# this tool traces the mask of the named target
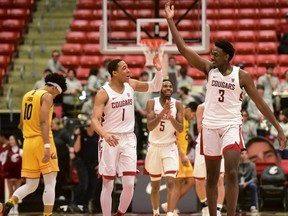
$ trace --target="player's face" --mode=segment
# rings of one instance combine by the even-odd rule
[[[211,58],[212,64],[214,68],[218,68],[222,66],[226,61],[227,56],[230,57],[220,48],[216,47],[212,50],[211,54]]]
[[[116,75],[120,81],[121,80],[123,82],[129,82],[130,76],[130,71],[127,64],[125,63],[127,62],[121,61],[118,64],[118,69],[117,67]]]
[[[184,113],[185,118],[189,121],[193,119],[195,115],[195,111],[194,113],[190,108],[186,107],[188,108],[185,108]]]
[[[258,162],[265,162],[278,163],[278,159],[276,155],[275,150],[270,147],[266,142],[259,141],[254,143],[247,149],[247,153],[250,160],[255,163]]]
[[[164,81],[162,85],[162,87],[161,91],[162,95],[166,96],[171,97],[173,93],[173,86],[171,82],[169,81]]]

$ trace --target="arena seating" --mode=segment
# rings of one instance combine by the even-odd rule
[[[210,41],[213,48],[213,41],[224,39],[231,41],[234,45],[236,49],[236,55],[232,62],[233,64],[243,63],[252,76],[256,79],[262,74],[264,69],[267,64],[275,64],[275,73],[282,79],[283,70],[288,66],[288,56],[277,54],[278,43],[275,31],[275,26],[284,20],[284,13],[288,11],[288,4],[286,0],[267,0],[263,1],[247,0],[207,0],[207,21],[210,25],[211,34]],[[70,30],[66,36],[66,44],[63,45],[62,49],[64,56],[61,61],[72,57],[77,59],[79,57],[79,64],[74,66],[78,68],[84,68],[91,65],[100,67],[105,56],[100,53],[99,46],[99,26],[101,23],[101,12],[102,6],[97,1],[89,0],[78,0],[74,13],[74,18],[70,26]],[[113,21],[110,27],[115,31],[108,36],[114,40],[132,40],[136,38],[135,27],[135,23],[131,20],[120,10],[113,10]],[[142,18],[153,17],[154,13],[154,1],[151,0],[142,5],[140,11],[138,1],[125,1],[123,7],[131,14]],[[145,62],[144,56],[134,55],[129,56],[121,54],[121,58],[129,60],[131,70],[134,75],[138,76]],[[185,30],[186,26],[193,25],[193,20],[198,14],[190,13],[177,25],[185,38],[191,36],[191,32]],[[187,6],[185,1],[175,1],[176,12],[175,17],[178,18],[186,11]],[[189,75],[197,80],[205,78],[192,67],[189,71]],[[179,64],[188,66],[187,61],[180,55],[175,55]],[[164,17],[164,10],[160,10],[160,17]],[[95,60],[92,64],[90,56],[95,56]],[[85,63],[86,59],[90,59],[90,63]],[[163,2],[159,3],[163,8]],[[0,10],[0,18],[2,13]]]

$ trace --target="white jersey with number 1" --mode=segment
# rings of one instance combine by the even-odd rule
[[[158,125],[149,133],[149,142],[151,143],[160,144],[164,144],[175,143],[176,141],[176,131],[171,122],[168,118],[166,114],[165,114]],[[154,111],[155,115],[158,115],[163,109],[163,108],[160,102],[160,97],[156,97],[155,99],[154,97]],[[171,97],[171,101],[173,105],[171,109],[171,117],[176,118],[177,111],[176,104],[176,99],[172,98]]]
[[[219,128],[224,127],[230,125],[241,125],[242,123],[241,107],[242,101],[242,88],[240,87],[239,76],[239,67],[233,66],[232,72],[228,76],[223,76],[220,71],[216,68],[209,70],[208,80],[206,85],[207,89],[205,100],[205,106],[203,118],[203,126],[211,128]]]
[[[104,108],[102,125],[105,130],[110,133],[129,133],[134,132],[135,117],[134,116],[134,90],[128,83],[124,83],[124,90],[122,94],[116,92],[110,87],[107,82],[102,88],[107,92],[109,98]]]

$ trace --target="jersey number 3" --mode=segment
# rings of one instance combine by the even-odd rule
[[[224,102],[224,98],[225,90],[221,90],[220,88],[219,93],[220,95],[218,99],[219,102]]]

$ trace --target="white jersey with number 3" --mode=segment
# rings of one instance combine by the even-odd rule
[[[150,143],[163,144],[175,143],[176,141],[176,131],[166,114],[165,114],[158,125],[149,133],[149,141]],[[160,102],[160,97],[156,97],[155,99],[154,97],[154,111],[155,115],[158,115],[163,109],[163,108]],[[176,99],[172,98],[171,99],[171,103],[173,104],[171,108],[171,117],[176,118],[177,111],[176,104]]]
[[[134,112],[134,90],[128,83],[124,83],[124,90],[122,94],[116,92],[110,87],[107,82],[103,87],[107,93],[109,98],[104,108],[102,125],[104,129],[108,132],[113,133],[129,133],[134,132],[134,125],[135,121]]]
[[[206,85],[207,89],[205,100],[205,106],[203,118],[203,126],[206,126],[210,128],[218,128],[223,127],[229,125],[242,124],[241,108],[242,100],[242,94],[243,92],[240,86],[239,77],[239,67],[233,66],[232,72],[228,76],[223,76],[220,71],[216,68],[210,70],[208,76],[208,81]]]

